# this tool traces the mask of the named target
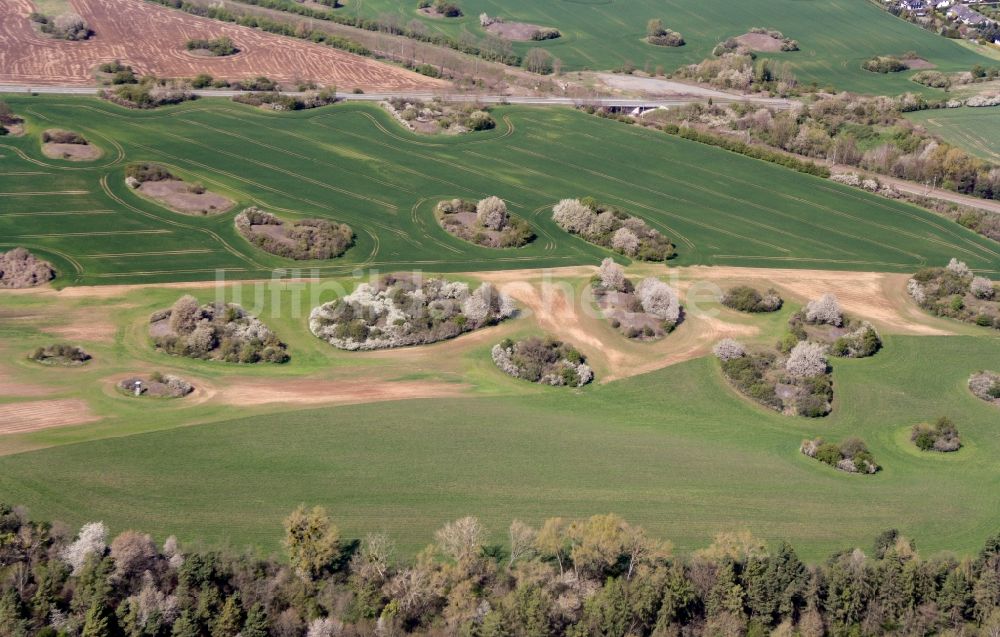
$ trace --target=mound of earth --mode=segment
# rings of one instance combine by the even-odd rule
[[[736,41],[741,45],[753,51],[766,52],[779,52],[785,50],[783,40],[766,33],[754,33],[750,32],[736,37]]]
[[[102,155],[101,149],[91,144],[81,135],[72,131],[57,129],[50,129],[43,132],[42,137],[42,153],[48,157],[76,161],[93,161]]]
[[[15,136],[20,136],[24,134],[24,123],[21,117],[13,113],[8,104],[0,99],[0,136],[8,135]]]
[[[513,315],[516,307],[510,298],[498,292],[492,284],[484,283],[473,292],[466,283],[434,278],[424,279],[414,275],[387,275],[374,285],[362,283],[351,294],[312,309],[309,322],[311,333],[338,348],[348,350],[375,350],[433,343],[495,324]]]
[[[305,219],[289,223],[255,207],[250,207],[238,214],[235,219],[236,228],[241,235],[260,249],[275,255],[296,260],[319,260],[339,257],[352,245],[354,234],[349,226],[320,219]]]
[[[800,342],[818,343],[825,346],[830,355],[847,358],[862,358],[872,356],[882,348],[882,341],[880,335],[874,326],[868,321],[858,321],[845,315],[834,295],[828,294],[809,302],[804,309],[793,314],[788,321],[789,331],[778,344],[784,353],[790,351]]]
[[[149,334],[157,347],[169,354],[210,360],[240,363],[256,363],[260,362],[283,363],[289,360],[285,344],[258,318],[247,313],[238,304],[217,302],[199,306],[198,301],[190,295],[186,295],[177,300],[171,308],[154,313],[150,318]]]
[[[452,235],[480,246],[494,248],[514,248],[524,246],[534,238],[530,225],[522,219],[509,214],[505,202],[497,197],[490,197],[477,202],[457,199],[442,201],[435,207],[435,215],[442,227]]]
[[[559,38],[561,34],[558,29],[528,23],[500,21],[496,20],[484,27],[487,32],[510,41],[538,41]]]
[[[510,376],[545,385],[579,387],[587,384],[594,379],[594,372],[586,363],[584,356],[572,346],[549,337],[545,338],[532,337],[516,342],[510,339],[506,339],[492,348],[491,356],[497,367]]]
[[[593,244],[610,249],[631,258],[647,261],[664,261],[676,256],[675,246],[669,239],[657,230],[652,228],[642,219],[631,215],[610,205],[600,203],[589,197],[581,199],[564,199],[553,207],[553,221],[560,227],[570,233],[576,235]]]
[[[931,451],[947,453],[959,450],[962,445],[957,427],[948,417],[941,417],[933,424],[922,423],[914,426],[911,431],[910,439],[921,451]]]
[[[148,377],[134,376],[120,380],[116,385],[118,389],[127,395],[135,397],[178,398],[186,396],[195,390],[189,382],[177,376],[155,372]]]
[[[85,364],[92,359],[92,356],[79,347],[66,344],[56,344],[45,347],[38,347],[28,358],[32,360],[47,365],[72,366],[77,366]]]
[[[186,214],[218,214],[231,208],[235,202],[223,196],[209,191],[199,184],[189,184],[174,175],[166,168],[155,164],[133,164],[126,169],[126,183],[132,188],[173,210]]]
[[[49,263],[39,259],[23,248],[15,248],[9,251],[0,254],[0,288],[26,288],[41,285],[50,281],[55,277],[55,271]]]

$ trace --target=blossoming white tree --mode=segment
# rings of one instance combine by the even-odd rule
[[[643,311],[665,321],[675,322],[679,319],[680,313],[679,297],[670,286],[654,277],[649,277],[640,282],[635,290],[642,306]]]
[[[827,293],[820,298],[809,302],[806,307],[806,320],[812,323],[819,323],[840,326],[843,324],[843,311],[837,299],[833,294]]]
[[[495,196],[491,196],[478,202],[476,209],[478,221],[487,228],[498,231],[503,229],[507,225],[509,217],[506,204],[503,200]]]
[[[62,559],[71,567],[73,575],[79,575],[89,555],[103,556],[107,548],[107,530],[103,522],[92,522],[82,526],[75,541],[67,546],[61,554]]]
[[[624,291],[626,284],[626,278],[623,268],[610,258],[605,258],[602,262],[600,267],[599,274],[601,285],[604,289],[614,291]]]
[[[807,341],[801,341],[793,348],[785,365],[786,371],[794,377],[803,378],[815,376],[826,372],[828,365],[825,353],[825,346]]]
[[[722,362],[744,357],[746,353],[745,347],[737,341],[730,338],[725,338],[714,345],[713,352]]]

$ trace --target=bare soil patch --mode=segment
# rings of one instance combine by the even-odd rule
[[[58,399],[5,404],[3,408],[4,416],[0,421],[0,435],[30,432],[49,428],[84,424],[99,420],[98,416],[91,411],[87,403],[80,399]]]
[[[535,34],[545,29],[545,27],[529,23],[515,22],[494,22],[486,27],[485,30],[490,33],[512,41],[529,41],[533,40]]]
[[[155,75],[159,77],[192,77],[202,72],[230,80],[248,79],[263,75],[279,82],[291,84],[306,80],[347,89],[357,87],[366,91],[429,90],[444,86],[445,82],[322,45],[199,17],[138,0],[73,0],[74,8],[96,33],[87,41],[73,42],[53,40],[36,33],[28,17],[34,8],[30,0],[4,0],[0,5],[0,82],[18,84],[62,84],[89,85],[93,83],[93,69],[100,64],[116,58],[133,67],[138,75]],[[191,39],[213,39],[226,36],[240,43],[242,54],[225,57],[196,57],[178,49],[178,44]]]
[[[182,398],[192,393],[195,389],[189,382],[177,376],[155,373],[150,375],[138,376],[132,376],[119,380],[115,386],[123,393],[131,397],[176,398]]]
[[[386,381],[381,379],[329,380],[310,379],[280,380],[233,379],[219,384],[224,387],[216,395],[221,402],[237,406],[259,405],[273,403],[292,403],[297,405],[334,404],[352,404],[426,398],[450,397],[460,395],[466,386],[455,383],[431,381]]]
[[[767,52],[780,52],[784,43],[781,39],[773,37],[765,33],[746,33],[735,38],[738,43],[754,51]]]
[[[917,57],[913,58],[904,58],[903,60],[908,69],[915,69],[919,70],[936,68],[936,65],[925,59]]]
[[[665,336],[666,332],[663,328],[663,321],[655,316],[644,312],[638,297],[634,292],[607,291],[597,295],[597,302],[606,317],[614,328],[627,337],[643,341],[653,341]]]
[[[92,161],[101,157],[103,153],[96,145],[89,144],[57,143],[50,142],[42,144],[42,152],[46,157],[58,159],[64,159],[72,161]]]
[[[192,191],[190,185],[180,180],[144,181],[137,190],[143,194],[165,205],[171,209],[186,214],[198,214],[202,215],[222,213],[234,206],[235,202],[223,196],[209,191],[199,192]]]

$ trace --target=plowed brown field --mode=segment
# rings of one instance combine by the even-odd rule
[[[263,76],[282,82],[310,80],[344,89],[360,88],[369,91],[433,90],[445,84],[441,81],[325,46],[198,17],[137,0],[72,0],[73,6],[95,32],[95,36],[83,43],[52,39],[35,31],[28,18],[34,8],[30,0],[1,0],[0,5],[0,83],[93,85],[95,66],[116,59],[134,67],[137,73],[168,77],[191,77],[203,72],[228,81]],[[196,57],[184,51],[187,40],[195,38],[210,38],[229,36],[241,51],[237,55],[226,57]]]

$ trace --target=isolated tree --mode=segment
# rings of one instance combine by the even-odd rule
[[[316,506],[310,510],[301,505],[286,518],[284,524],[285,529],[284,546],[292,566],[302,577],[315,581],[326,571],[332,567],[340,552],[340,530],[333,524],[324,507]]]
[[[840,327],[843,323],[843,311],[837,299],[833,294],[827,293],[820,298],[809,302],[805,308],[806,320],[812,323],[816,323],[827,324]]]
[[[492,230],[501,230],[507,225],[509,217],[506,204],[503,200],[495,196],[491,196],[478,202],[476,209],[477,211],[477,220],[484,226]]]
[[[801,340],[791,351],[785,366],[787,372],[794,377],[801,378],[812,377],[826,372],[828,365],[825,355],[825,346],[820,344]]]
[[[604,258],[600,266],[599,273],[601,287],[607,290],[616,291],[625,291],[627,282],[623,268],[610,258]]]

